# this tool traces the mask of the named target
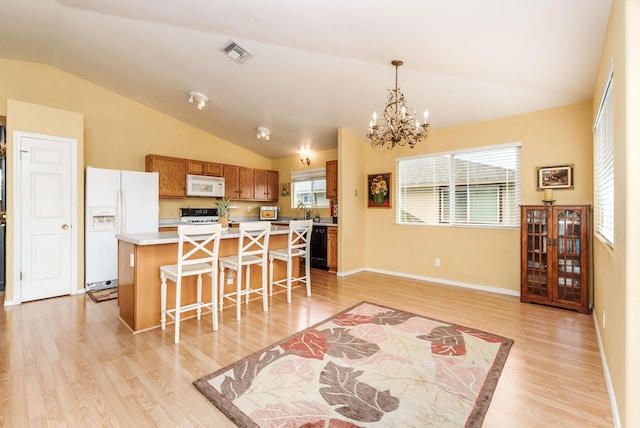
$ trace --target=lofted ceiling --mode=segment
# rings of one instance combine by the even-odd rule
[[[429,109],[431,128],[448,127],[570,104],[591,99],[612,0],[605,0],[247,0],[0,0],[0,57],[49,64],[139,102],[269,158],[295,155],[301,146],[318,151],[337,147],[337,128],[346,128],[364,139],[372,111],[382,112],[388,88],[394,85],[395,71],[390,60],[400,59],[399,84],[411,108],[420,112]],[[233,40],[253,56],[240,64],[230,59],[220,49]],[[209,103],[202,111],[187,102],[191,90],[208,95]],[[256,127],[269,127],[273,133],[269,141],[256,139]]]

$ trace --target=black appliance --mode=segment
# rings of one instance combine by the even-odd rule
[[[328,270],[327,261],[327,227],[325,226],[314,225],[312,230],[311,243],[310,242],[311,249],[310,253],[311,259],[311,267],[321,269]]]

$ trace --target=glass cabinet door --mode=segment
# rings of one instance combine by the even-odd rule
[[[549,210],[545,209],[531,209],[526,211],[526,290],[524,290],[529,297],[536,298],[536,297],[549,298],[550,296],[548,263],[550,262],[548,243]]]
[[[581,256],[583,251],[581,239],[582,231],[582,223],[581,212],[569,209],[557,211],[555,220],[555,224],[557,229],[557,257],[556,264],[557,278],[557,292],[556,299],[560,301],[570,302],[574,303],[581,302],[582,298],[581,269]]]

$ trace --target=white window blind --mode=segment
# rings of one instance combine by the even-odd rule
[[[594,130],[594,221],[597,236],[598,235],[613,247],[614,241],[614,119],[613,74],[611,72],[596,119]]]
[[[291,204],[292,208],[298,208],[301,204],[306,208],[325,208],[329,207],[329,202],[326,197],[326,171],[323,167],[318,169],[309,169],[291,172],[292,188],[292,193]]]
[[[488,147],[466,151],[398,159],[397,164],[397,222],[403,224],[424,224],[493,226],[502,227],[519,227],[520,181],[520,143]]]

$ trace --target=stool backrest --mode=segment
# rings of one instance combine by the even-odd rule
[[[262,257],[266,263],[268,251],[269,238],[271,229],[271,223],[264,221],[259,221],[255,222],[244,222],[240,223],[240,237],[238,241],[238,257],[244,256],[253,255]]]
[[[189,265],[201,263],[211,263],[214,267],[217,264],[220,238],[222,231],[222,224],[201,224],[199,225],[184,225],[178,226],[178,234],[179,238],[178,247],[178,275],[180,275],[182,270],[182,265]]]
[[[303,250],[306,252],[310,252],[310,246],[313,224],[313,220],[293,220],[289,222],[288,247],[289,256],[293,250]]]

